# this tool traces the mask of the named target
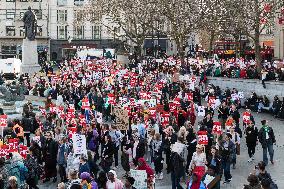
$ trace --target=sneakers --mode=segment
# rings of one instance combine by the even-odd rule
[[[274,161],[271,161],[272,165],[274,165]]]
[[[254,160],[255,159],[254,156],[253,154],[251,159]]]
[[[252,162],[252,158],[249,158],[248,161],[249,163]]]

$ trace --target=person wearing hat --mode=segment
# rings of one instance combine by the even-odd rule
[[[80,174],[81,182],[82,189],[98,189],[98,185],[97,184],[91,177],[90,173],[86,172],[84,172]]]
[[[259,131],[258,135],[258,139],[262,146],[263,150],[263,160],[266,164],[266,165],[268,164],[267,151],[269,152],[270,158],[271,163],[274,164],[274,158],[273,160],[274,155],[273,144],[277,143],[276,142],[276,141],[273,129],[272,128],[268,126],[268,124],[266,120],[262,120],[261,122],[262,126]]]
[[[233,136],[229,133],[228,133],[224,136],[224,140],[222,142],[221,140],[219,151],[220,149],[220,153],[222,160],[222,166],[224,171],[224,175],[225,179],[224,183],[228,183],[231,181],[232,177],[231,172],[230,174],[230,169],[233,157],[235,150],[235,146],[233,142],[231,141],[232,137]]]
[[[108,176],[108,180],[106,184],[106,188],[109,189],[123,189],[124,186],[121,180],[118,179],[117,176],[116,172],[114,170],[110,170],[107,175]]]
[[[125,189],[137,189],[133,186],[135,182],[135,179],[132,177],[127,177],[125,181],[124,188]]]

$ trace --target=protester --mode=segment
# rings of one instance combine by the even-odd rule
[[[233,156],[235,152],[235,146],[233,142],[231,141],[232,137],[232,135],[228,133],[224,136],[224,140],[222,142],[221,140],[220,148],[220,152],[222,159],[222,168],[223,166],[225,180],[224,183],[228,183],[231,181],[232,177],[230,170],[231,168],[231,164],[233,160]]]
[[[56,167],[58,150],[58,146],[56,142],[54,141],[52,132],[47,132],[46,135],[46,142],[44,143],[42,148],[44,165],[45,176],[45,180],[42,182],[46,182],[50,181],[50,178],[53,178],[52,182],[53,180],[54,184],[57,180],[57,171]]]
[[[124,186],[122,182],[118,179],[115,171],[111,170],[108,173],[108,180],[106,184],[107,189],[123,189]]]
[[[271,163],[274,164],[274,155],[273,144],[276,143],[276,142],[273,129],[266,124],[268,124],[266,120],[262,120],[261,122],[262,126],[259,131],[258,138],[258,139],[262,146],[263,150],[263,160],[266,164],[266,165],[268,164],[267,151],[269,152],[270,160]]]
[[[255,159],[254,154],[255,154],[255,150],[258,140],[258,130],[256,126],[254,125],[252,121],[249,121],[248,128],[247,126],[245,132],[246,138],[246,142],[248,150],[248,153],[249,157],[248,162],[250,162]]]

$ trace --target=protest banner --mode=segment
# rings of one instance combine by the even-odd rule
[[[131,177],[135,178],[135,182],[133,186],[134,187],[137,189],[147,189],[147,174],[145,170],[135,170],[131,169],[130,172]]]
[[[222,132],[221,123],[216,121],[213,123],[213,128],[212,133],[215,134],[221,134]]]
[[[7,125],[7,115],[3,114],[5,115],[0,115],[0,127],[6,127]],[[3,136],[3,135],[2,134],[2,136]]]
[[[248,112],[244,112],[243,115],[243,122],[246,124],[248,124],[250,121],[251,114]]]
[[[238,92],[238,97],[241,99],[245,98],[244,97],[244,92]]]
[[[198,133],[197,131],[198,137],[198,144],[204,145],[208,145],[208,140],[207,131],[199,131]]]
[[[86,142],[86,138],[85,135],[75,134],[72,135],[72,140],[73,144],[74,154],[87,154]]]
[[[128,130],[129,122],[129,120],[128,111],[124,109],[121,107],[115,106],[113,112],[115,116],[115,124],[119,130]]]
[[[103,117],[101,112],[96,112],[95,114],[97,123],[102,123],[103,121]]]
[[[198,106],[198,116],[204,117],[205,115],[205,107],[203,106]]]

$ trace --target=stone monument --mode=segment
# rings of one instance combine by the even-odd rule
[[[32,12],[31,7],[29,7],[27,13],[26,11],[23,18],[25,33],[25,38],[23,39],[22,50],[22,58],[21,73],[27,73],[31,75],[32,74],[39,71],[41,68],[39,64],[38,63],[37,42],[35,38],[36,34],[37,26],[36,22],[37,23],[35,14]]]

